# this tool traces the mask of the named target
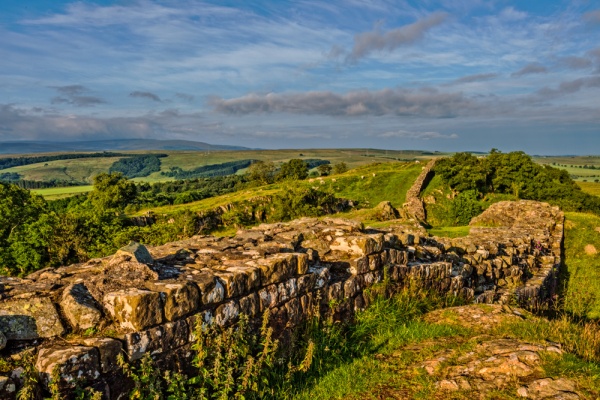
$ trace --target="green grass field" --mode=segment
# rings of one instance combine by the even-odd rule
[[[580,182],[582,181],[576,183],[581,187],[581,189],[585,192],[596,196],[600,196],[600,183],[590,182]]]
[[[36,189],[32,189],[31,192],[42,196],[47,200],[56,200],[62,198],[73,196],[73,195],[82,193],[86,193],[92,190],[94,186],[88,185],[90,186],[82,186],[62,187],[56,188]]]
[[[566,216],[565,233],[565,274],[564,300],[566,310],[573,313],[595,319],[600,319],[600,255],[594,252],[600,252],[600,217],[591,214],[568,212]]]

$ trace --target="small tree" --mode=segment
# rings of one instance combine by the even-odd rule
[[[101,173],[93,179],[94,189],[89,193],[88,197],[92,204],[102,210],[111,209],[122,209],[136,198],[137,191],[134,183],[128,180],[120,173]]]
[[[345,162],[341,162],[339,163],[334,165],[333,168],[333,173],[336,174],[340,174],[345,172],[349,169],[348,168]]]
[[[321,176],[327,176],[331,173],[332,169],[332,166],[329,164],[322,164],[317,167],[317,169],[318,171]]]
[[[269,161],[268,162],[262,161],[257,161],[250,165],[248,169],[247,176],[249,180],[259,182],[263,184],[268,184],[273,182],[274,177],[276,168],[273,162]]]
[[[278,175],[278,180],[287,180],[285,179],[300,180],[308,178],[308,166],[303,160],[297,159],[291,159],[289,162],[282,164],[280,171]]]

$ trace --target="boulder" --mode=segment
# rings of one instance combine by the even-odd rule
[[[381,201],[375,208],[375,215],[376,219],[380,221],[384,221],[398,219],[400,215],[397,209],[393,207],[390,201]]]
[[[61,335],[65,331],[55,307],[51,300],[46,297],[8,300],[0,303],[0,330],[8,340],[25,340],[41,338],[47,338]]]
[[[100,321],[102,314],[99,310],[93,298],[83,283],[78,283],[67,287],[63,292],[62,298],[60,304],[62,311],[74,329],[78,329],[83,330],[96,327]]]
[[[109,293],[104,296],[104,306],[115,321],[119,323],[122,328],[135,331],[139,331],[163,323],[163,308],[160,293],[132,288]]]

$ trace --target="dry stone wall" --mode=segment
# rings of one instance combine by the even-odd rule
[[[424,204],[420,196],[421,191],[426,187],[428,183],[434,175],[433,169],[437,160],[438,159],[432,159],[423,168],[421,173],[407,192],[404,207],[405,212],[408,218],[413,219],[422,223],[426,222],[426,212]]]
[[[46,383],[56,367],[65,386],[82,379],[111,399],[121,398],[129,386],[116,364],[117,355],[122,354],[132,362],[149,352],[161,368],[183,369],[190,365],[194,326],[199,322],[226,326],[235,322],[242,313],[258,321],[267,308],[272,316],[271,322],[279,334],[294,327],[316,309],[337,319],[344,319],[369,305],[367,289],[387,278],[399,287],[408,283],[488,302],[517,301],[535,307],[552,298],[560,262],[564,215],[559,210],[544,203],[521,201],[496,203],[475,220],[469,237],[455,239],[431,238],[421,228],[393,225],[385,229],[365,229],[357,222],[339,219],[300,219],[290,223],[266,224],[239,232],[233,237],[196,236],[187,240],[149,248],[133,243],[110,257],[58,268],[41,270],[24,279],[0,277],[0,357],[21,357],[24,349],[34,350],[41,381]],[[0,378],[0,398],[13,398],[21,382],[21,371],[16,370]]]

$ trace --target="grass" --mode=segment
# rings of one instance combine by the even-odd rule
[[[563,297],[565,310],[576,315],[592,319],[600,319],[600,254],[590,254],[592,245],[600,253],[600,217],[592,214],[568,212],[566,216],[565,233],[565,266],[564,271],[566,284]],[[588,245],[588,253],[585,252]]]
[[[600,183],[592,182],[582,182],[580,181],[576,183],[579,185],[583,192],[593,195],[598,196],[600,196]]]
[[[73,195],[82,193],[86,193],[92,190],[94,186],[88,185],[90,186],[83,186],[61,187],[57,188],[35,189],[31,189],[31,192],[43,196],[47,200],[54,200],[66,197],[69,197]]]
[[[428,231],[431,235],[441,237],[454,238],[468,236],[470,231],[470,226],[459,226],[455,227],[434,227],[429,229]]]
[[[388,162],[379,164],[371,164],[353,169],[343,174],[326,177],[322,179],[310,179],[294,182],[294,184],[306,187],[314,187],[327,192],[334,193],[337,197],[351,199],[359,202],[360,207],[370,208],[385,200],[389,200],[396,206],[401,206],[404,202],[407,191],[421,171],[421,165],[413,163]],[[211,210],[223,205],[247,200],[258,197],[274,195],[290,185],[284,181],[274,184],[251,188],[186,204],[157,207],[149,209],[158,214],[169,214],[185,210],[196,212]],[[148,211],[148,209],[138,211],[135,215],[140,215]]]

